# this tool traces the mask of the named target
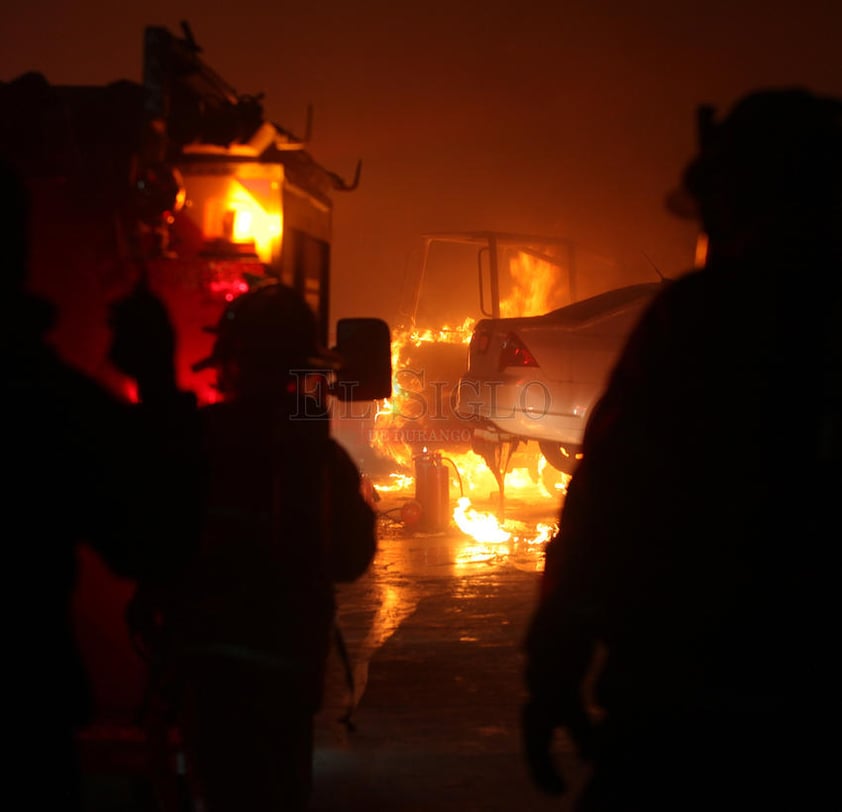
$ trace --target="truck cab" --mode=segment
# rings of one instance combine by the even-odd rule
[[[260,279],[272,276],[302,293],[316,314],[324,346],[330,341],[330,282],[333,194],[352,191],[359,181],[360,163],[350,183],[317,162],[307,149],[306,137],[299,137],[265,117],[261,96],[240,94],[206,64],[186,22],[181,36],[152,25],[143,32],[143,82],[120,80],[101,86],[59,86],[35,71],[0,84],[0,102],[15,115],[5,117],[0,134],[0,150],[17,166],[29,183],[33,205],[31,276],[33,289],[57,303],[60,317],[53,338],[65,356],[92,374],[118,386],[105,366],[108,304],[143,279],[169,305],[180,343],[177,361],[180,385],[195,391],[201,403],[214,401],[216,394],[206,376],[193,373],[191,364],[208,354],[212,338],[205,328],[216,323],[225,305]],[[358,337],[373,325],[370,319],[346,326],[342,334]],[[388,357],[388,335],[380,354]],[[382,340],[383,324],[373,326]]]

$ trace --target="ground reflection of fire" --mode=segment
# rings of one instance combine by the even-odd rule
[[[476,321],[469,317],[457,326],[443,326],[437,329],[396,329],[392,337],[393,396],[378,402],[369,439],[371,447],[377,454],[393,463],[396,470],[373,483],[379,493],[411,499],[415,485],[414,461],[431,446],[437,448],[454,471],[449,484],[451,493],[456,493],[456,507],[451,510],[451,520],[470,540],[458,557],[459,564],[512,556],[519,550],[541,550],[557,529],[554,523],[537,522],[530,525],[479,510],[472,505],[496,501],[499,485],[483,459],[470,449],[471,425],[452,421],[437,398],[449,395],[443,383],[438,389],[435,379],[425,378],[425,368],[418,358],[425,348],[450,346],[454,351],[466,350]],[[511,291],[499,304],[502,317],[538,315],[562,304],[569,291],[561,282],[557,266],[521,251],[510,264]],[[540,452],[531,449],[520,454],[522,464],[510,467],[505,474],[506,499],[511,503],[546,506],[548,514],[557,515],[557,507],[566,490],[569,477],[550,468]]]

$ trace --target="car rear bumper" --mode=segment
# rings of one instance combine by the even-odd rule
[[[500,432],[530,440],[554,442],[578,446],[582,441],[588,410],[572,408],[567,404],[560,404],[558,396],[554,399],[549,387],[537,380],[514,386],[489,384],[464,376],[457,385],[457,414],[464,419],[479,419],[496,427]]]

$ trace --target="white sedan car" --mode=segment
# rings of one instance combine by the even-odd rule
[[[539,316],[480,320],[475,326],[470,344],[468,368],[458,382],[458,415],[474,423],[475,450],[497,444],[536,441],[550,465],[565,473],[571,473],[580,450],[585,425],[628,336],[644,309],[664,283],[658,282],[631,285],[606,292]]]

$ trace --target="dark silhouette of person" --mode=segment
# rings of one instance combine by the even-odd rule
[[[164,645],[159,649],[188,760],[193,793],[207,812],[306,809],[312,789],[314,715],[320,709],[327,660],[334,631],[335,583],[353,581],[367,571],[376,551],[376,515],[362,496],[359,471],[343,448],[330,437],[325,402],[307,389],[315,369],[325,371],[336,359],[318,345],[315,316],[305,300],[294,289],[272,281],[239,296],[225,310],[218,324],[212,355],[194,366],[214,370],[222,400],[198,410],[206,471],[204,511],[199,550],[178,588],[161,603],[161,595],[138,595],[139,617],[163,616]]]
[[[839,521],[842,330],[842,101],[797,88],[771,88],[749,93],[721,119],[709,108],[699,109],[699,150],[668,203],[675,213],[697,217],[709,241],[706,265],[672,280],[644,314],[624,349],[586,431],[583,456],[563,505],[559,532],[548,546],[540,595],[525,638],[527,700],[521,718],[526,758],[534,783],[547,792],[564,793],[570,777],[557,768],[553,740],[557,729],[571,737],[592,771],[576,807],[581,811],[815,809],[832,797],[833,747],[838,689],[835,651],[837,599],[835,552]]]
[[[57,312],[54,306],[28,290],[29,247],[36,234],[30,234],[30,195],[14,163],[0,162],[3,216],[0,220],[0,242],[3,246],[2,398],[5,420],[3,505],[5,568],[4,696],[9,709],[3,792],[17,806],[72,810],[81,808],[84,796],[77,735],[95,714],[90,678],[75,634],[72,604],[77,583],[79,546],[90,546],[115,576],[162,585],[179,570],[188,552],[175,532],[156,532],[166,514],[173,529],[189,524],[186,512],[181,520],[168,485],[185,474],[186,467],[174,458],[173,443],[185,435],[177,423],[194,411],[163,370],[151,370],[156,360],[149,356],[141,373],[149,405],[138,411],[65,361],[47,340]],[[164,321],[136,333],[131,339],[167,344],[168,324]],[[170,463],[161,471],[154,450],[166,447]]]

